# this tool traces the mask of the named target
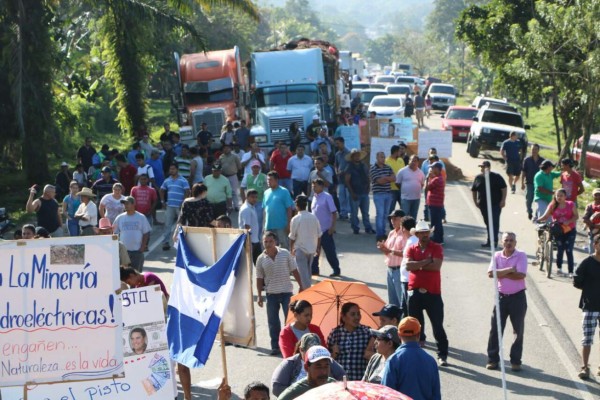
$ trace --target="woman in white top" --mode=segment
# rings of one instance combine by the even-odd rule
[[[117,216],[125,211],[124,206],[120,201],[126,198],[122,195],[123,189],[122,183],[115,183],[112,188],[112,193],[103,196],[99,204],[99,209],[100,215],[103,219],[105,217],[109,219],[112,224]]]

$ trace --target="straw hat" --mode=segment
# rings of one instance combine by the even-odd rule
[[[415,234],[421,232],[429,232],[433,231],[433,230],[425,220],[422,220],[418,221],[415,227],[411,229],[410,233],[414,235]]]
[[[354,148],[345,156],[345,160],[347,161],[351,161],[352,156],[355,154],[360,154],[359,160],[361,161],[366,157],[367,153],[364,151]]]
[[[76,193],[77,196],[96,197],[96,196],[92,191],[90,188],[84,187],[80,192]]]

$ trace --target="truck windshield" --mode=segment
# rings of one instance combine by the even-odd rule
[[[522,117],[518,114],[507,113],[487,110],[482,117],[482,122],[496,123],[501,124],[508,125],[516,127],[523,128],[523,122]]]
[[[292,86],[282,86],[262,88],[257,90],[257,107],[263,107],[296,104],[318,104],[318,95],[316,85],[294,85]]]
[[[220,102],[233,100],[233,89],[224,90],[210,93],[186,93],[185,95],[187,104],[200,104]]]
[[[455,91],[454,87],[450,86],[444,86],[432,85],[431,89],[430,90],[430,94],[436,93],[447,94],[455,95]]]

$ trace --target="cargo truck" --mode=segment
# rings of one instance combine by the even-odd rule
[[[234,121],[248,118],[247,112],[245,108],[247,89],[242,69],[239,49],[236,45],[233,49],[186,54],[179,58],[179,53],[174,53],[177,75],[179,83],[179,93],[172,98],[177,113],[182,143],[194,143],[202,122],[206,122],[209,130],[217,140],[226,121]]]
[[[295,121],[301,133],[302,142],[307,143],[305,129],[311,124],[314,115],[318,115],[321,121],[332,127],[336,124],[335,114],[339,107],[339,99],[336,90],[336,83],[339,73],[337,49],[325,42],[310,41],[295,44],[293,49],[288,45],[269,51],[252,53],[247,66],[250,86],[250,99],[249,108],[253,125],[251,129],[251,138],[263,148],[272,148],[275,142],[281,140],[289,142],[289,127]]]

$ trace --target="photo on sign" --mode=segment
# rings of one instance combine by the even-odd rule
[[[391,138],[396,136],[396,126],[394,123],[386,122],[380,122],[379,127],[379,136],[382,137],[389,137]]]
[[[83,265],[85,262],[85,244],[72,244],[70,245],[50,245],[50,264],[57,265]]]
[[[164,328],[164,322],[153,322],[130,327],[125,327],[123,330],[123,353],[125,357],[134,356],[150,352],[165,350],[169,347],[168,346]]]

